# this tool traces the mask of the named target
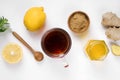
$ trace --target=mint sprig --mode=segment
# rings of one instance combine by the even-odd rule
[[[9,26],[8,27],[9,22],[8,24],[8,19],[7,19],[2,16],[1,18],[0,16],[0,32],[3,32],[7,30]]]

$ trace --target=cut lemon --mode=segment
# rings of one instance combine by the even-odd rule
[[[2,55],[5,61],[11,64],[18,63],[22,58],[23,54],[22,49],[18,44],[14,43],[10,43],[8,44],[4,47],[4,48],[2,52]]]

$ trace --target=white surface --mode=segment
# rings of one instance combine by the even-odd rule
[[[1,54],[0,55],[0,80],[120,80],[120,57],[117,57],[113,55],[110,50],[108,55],[104,61],[90,61],[88,57],[85,55],[84,51],[84,47],[87,41],[91,39],[100,39],[105,40],[108,45],[110,41],[107,39],[104,33],[105,31],[103,27],[101,26],[101,22],[102,14],[106,12],[113,12],[120,16],[120,5],[120,1],[118,0],[0,0],[0,16],[4,16],[4,17],[8,18],[11,25],[11,28],[21,35],[35,50],[39,50],[43,52],[41,48],[40,42],[42,36],[48,29],[57,27],[65,29],[70,35],[72,39],[72,45],[71,49],[66,57],[66,59],[68,62],[70,66],[68,68],[64,68],[60,60],[54,59],[52,59],[45,55],[45,58],[43,62],[36,62],[31,53],[27,48],[23,45],[14,37],[9,33],[3,36],[0,36],[0,52],[2,52],[2,48],[9,42],[15,42],[19,44],[23,49],[23,58],[21,62],[17,64],[11,65],[7,63],[2,59]],[[45,28],[42,32],[40,32],[32,33],[26,30],[23,24],[23,17],[27,9],[34,6],[43,6],[45,10],[47,17]],[[73,12],[80,10],[86,12],[90,18],[91,23],[88,32],[84,35],[80,36],[76,35],[70,31],[67,25],[67,20],[69,15]]]

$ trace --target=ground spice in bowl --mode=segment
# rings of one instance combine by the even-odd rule
[[[76,33],[80,33],[84,32],[88,29],[90,22],[89,18],[86,13],[79,11],[75,11],[77,12],[73,12],[70,16],[68,20],[68,25],[71,30]]]

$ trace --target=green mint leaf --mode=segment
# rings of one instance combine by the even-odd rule
[[[0,32],[3,32],[7,30],[9,26],[6,24],[9,24],[7,19],[3,17],[0,17]]]

